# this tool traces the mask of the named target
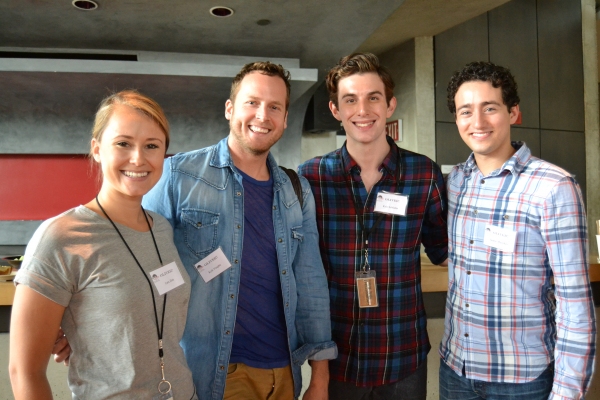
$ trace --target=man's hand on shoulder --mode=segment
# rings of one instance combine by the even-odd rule
[[[328,400],[328,389],[329,377],[328,360],[322,360],[320,361],[309,361],[312,371],[310,384],[303,396],[303,400]]]

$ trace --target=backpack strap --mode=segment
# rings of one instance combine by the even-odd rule
[[[301,209],[303,206],[303,201],[302,188],[300,180],[298,174],[293,169],[289,169],[281,166],[279,167],[287,174],[290,179],[299,202]]]

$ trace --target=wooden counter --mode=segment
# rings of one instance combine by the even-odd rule
[[[447,291],[448,277],[448,272],[447,267],[433,265],[427,257],[423,256],[421,260],[422,268],[422,288],[423,292],[442,292]],[[600,281],[600,264],[595,254],[590,261],[590,265],[589,274],[591,283]]]
[[[11,280],[10,282],[0,282],[0,306],[8,306],[12,305],[15,291],[16,288]]]
[[[437,266],[432,264],[427,257],[422,257],[422,286],[423,292],[444,292],[447,290],[448,276],[448,272],[447,267]],[[0,306],[12,305],[15,289],[14,283],[12,282],[0,282]],[[600,263],[598,263],[595,257],[590,263],[590,278],[592,282],[600,281]]]

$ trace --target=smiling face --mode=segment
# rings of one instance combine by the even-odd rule
[[[162,175],[163,163],[166,150],[165,144],[166,136],[159,126],[149,117],[127,106],[119,105],[114,110],[104,131],[99,139],[92,139],[92,154],[95,161],[99,163],[102,171],[102,186],[101,191],[105,196],[114,197],[140,198],[145,194],[156,184]]]
[[[454,99],[456,107],[456,123],[462,139],[473,152],[480,170],[489,172],[498,168],[513,155],[515,151],[511,144],[510,131],[510,125],[517,120],[519,112],[519,106],[512,107],[509,111],[502,98],[502,92],[500,88],[494,88],[490,82],[484,81],[469,81],[462,84],[457,91]]]
[[[343,123],[349,147],[363,144],[380,143],[386,143],[385,133],[386,121],[394,112],[396,105],[396,100],[393,96],[388,105],[386,101],[384,84],[380,77],[373,72],[350,75],[338,81],[338,103],[337,107],[333,102],[329,103],[330,109],[334,117]]]
[[[264,155],[281,137],[287,125],[287,112],[286,108],[287,90],[285,83],[280,77],[266,75],[259,72],[252,72],[243,77],[233,102],[227,99],[225,116],[230,122],[230,130],[231,134],[228,143],[231,150],[237,154]]]

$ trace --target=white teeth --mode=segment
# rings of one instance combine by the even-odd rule
[[[263,128],[255,126],[251,126],[250,129],[255,132],[262,133],[268,133],[269,131],[269,129],[265,128]]]
[[[129,176],[127,177],[138,178],[143,177],[148,175],[148,172],[141,172],[123,171],[124,175]]]
[[[369,126],[373,124],[373,122],[363,123],[359,123],[357,122],[356,124],[355,122],[356,126],[361,127],[365,127]]]
[[[472,133],[472,136],[477,137],[483,137],[488,135],[490,133],[486,132],[482,132],[484,133]]]

